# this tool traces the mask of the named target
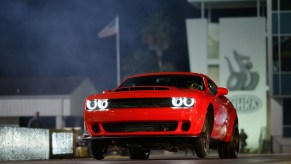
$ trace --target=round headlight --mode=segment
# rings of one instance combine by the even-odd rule
[[[88,100],[87,99],[86,104],[87,109],[92,110],[96,109],[97,107],[97,100]]]
[[[195,102],[193,98],[183,98],[183,102],[184,106],[188,107],[192,107],[193,106]]]
[[[172,100],[172,105],[175,107],[181,107],[183,103],[183,102],[182,98],[173,97]]]
[[[108,100],[106,99],[102,99],[98,100],[98,108],[102,109],[106,109],[108,106]]]

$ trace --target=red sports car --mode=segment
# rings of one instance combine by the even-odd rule
[[[239,150],[239,142],[238,119],[236,111],[233,105],[225,96],[229,91],[225,88],[219,87],[208,77],[202,74],[183,72],[166,72],[161,73],[153,73],[137,75],[129,77],[124,81],[113,91],[105,91],[101,94],[96,94],[88,96],[85,102],[84,116],[85,128],[87,132],[86,139],[90,140],[93,157],[96,159],[103,159],[107,152],[107,147],[113,145],[129,149],[130,159],[148,159],[150,154],[150,149],[164,149],[170,151],[176,151],[190,149],[194,151],[199,158],[206,158],[209,148],[218,149],[220,158],[237,158]]]

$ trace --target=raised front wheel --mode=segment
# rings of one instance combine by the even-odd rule
[[[91,143],[91,148],[92,154],[95,159],[100,160],[104,159],[105,156],[107,151],[107,146],[105,145],[101,142],[92,140]]]
[[[206,116],[204,124],[203,131],[204,136],[196,139],[194,142],[194,149],[196,153],[199,158],[205,158],[207,155],[209,150],[210,134],[209,122],[207,117]]]

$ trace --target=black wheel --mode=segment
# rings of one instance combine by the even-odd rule
[[[150,149],[144,148],[129,148],[130,158],[131,159],[147,160],[149,157],[150,153]]]
[[[199,158],[205,158],[207,155],[209,150],[210,134],[209,122],[207,117],[206,116],[203,129],[204,137],[197,138],[194,142],[194,149],[196,153]]]
[[[101,141],[96,141],[92,140],[91,143],[91,148],[92,154],[95,159],[100,160],[104,159],[105,156],[107,151],[107,146],[100,142]]]
[[[239,147],[240,143],[239,132],[237,124],[237,121],[234,126],[233,132],[232,134],[231,141],[228,143],[223,144],[220,146],[218,148],[219,157],[222,158],[237,158],[239,154]]]

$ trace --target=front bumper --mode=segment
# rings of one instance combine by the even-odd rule
[[[86,139],[108,138],[113,137],[121,138],[142,137],[155,137],[159,136],[174,137],[192,137],[199,136],[201,132],[204,122],[204,118],[201,117],[199,112],[193,108],[179,108],[165,107],[163,108],[141,108],[119,109],[110,110],[102,111],[85,111],[85,126],[89,136],[90,137]]]

